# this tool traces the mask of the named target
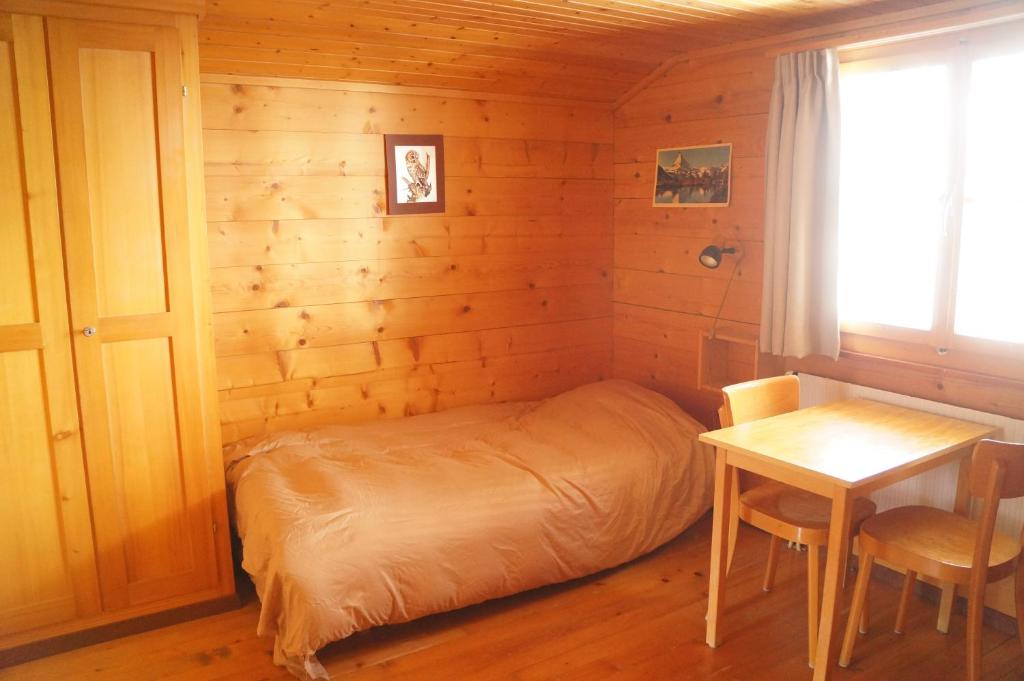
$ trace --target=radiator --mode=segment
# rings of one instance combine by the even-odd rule
[[[1024,443],[1024,421],[900,394],[834,380],[800,372],[801,394],[801,408],[845,399],[862,398],[994,426],[1001,429],[996,438]],[[952,510],[956,485],[958,464],[954,463],[917,476],[883,489],[871,495],[881,511],[897,506],[908,505],[928,505]],[[1002,502],[997,519],[997,530],[1019,538],[1024,520],[1024,498]],[[986,600],[989,606],[1010,615],[1014,614],[1013,577],[989,585]]]

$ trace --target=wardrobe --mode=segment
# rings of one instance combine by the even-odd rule
[[[146,0],[95,2],[0,0],[0,425],[0,651],[22,650],[34,642],[72,641],[74,633],[152,614],[230,601],[234,593],[221,462],[209,310],[198,81],[196,16],[201,4],[182,0],[153,6],[173,6],[174,13],[148,9]]]

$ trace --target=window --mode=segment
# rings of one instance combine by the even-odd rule
[[[1006,40],[1007,29],[979,31],[902,45],[843,53],[840,87],[841,111],[839,302],[845,348],[935,364],[950,364],[966,368],[979,356],[1010,356],[1024,364],[1024,79],[1024,29],[1016,28],[1015,40]]]
[[[955,334],[1024,344],[1024,80],[1024,55],[1023,51],[1016,54],[977,60],[972,63],[967,105],[965,183],[956,293]]]

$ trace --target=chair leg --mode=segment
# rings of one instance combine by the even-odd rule
[[[844,668],[849,666],[852,656],[853,650],[857,635],[858,622],[865,609],[871,572],[874,560],[874,556],[867,554],[862,550],[860,558],[860,567],[855,585],[851,609],[839,657],[839,665]]]
[[[769,550],[762,588],[764,592],[770,592],[774,585],[775,577],[779,556],[779,552],[778,548],[781,540],[775,535],[770,536]]]
[[[819,576],[820,567],[819,552],[819,546],[808,544],[807,548],[808,564],[807,574],[808,598],[808,665],[813,668],[817,645],[817,637],[820,613]]]
[[[850,571],[850,565],[848,563],[842,574],[842,585],[841,583],[842,590],[845,594],[847,587],[848,575]],[[854,552],[853,552],[855,533],[849,540],[847,554],[848,558],[854,556]]]
[[[1020,557],[1018,564],[1015,585],[1015,601],[1016,607],[1018,632],[1022,648],[1024,648],[1024,557]]]
[[[864,634],[868,634],[870,623],[870,604],[865,597],[865,600],[862,606],[858,629],[859,633]],[[858,562],[858,574],[861,569],[865,569],[865,567],[870,570],[872,566],[868,563],[867,565],[863,559]]]
[[[953,584],[943,584],[936,626],[936,629],[943,634],[948,634],[953,606],[956,598],[956,593],[957,585]]]
[[[901,634],[904,632],[907,610],[913,591],[917,576],[916,572],[908,569],[905,576],[899,601],[894,629],[894,633]]]
[[[738,471],[734,471],[732,490],[732,497],[730,505],[730,516],[728,519],[728,538],[727,547],[726,576],[730,573],[735,553],[739,527],[739,495],[738,486],[739,480],[738,475]]]
[[[967,673],[968,681],[982,681],[982,627],[984,603],[985,583],[979,579],[975,579],[970,583],[967,606]]]

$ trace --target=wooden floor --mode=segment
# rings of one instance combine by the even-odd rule
[[[703,644],[711,518],[707,518],[660,550],[625,567],[566,584],[407,624],[368,631],[325,649],[319,657],[335,678],[348,681],[393,680],[582,681],[586,680],[811,679],[806,662],[804,554],[783,550],[776,589],[768,595],[760,591],[761,570],[767,549],[767,536],[745,527],[729,586],[723,646],[713,651]],[[250,596],[242,609],[0,670],[0,678],[24,681],[59,679],[90,680],[259,681],[291,679],[271,662],[271,642],[255,637],[258,604]],[[851,670],[836,669],[835,679],[906,680],[964,679],[964,618],[956,614],[948,637],[934,630],[936,607],[921,598],[914,599],[905,636],[891,633],[898,591],[886,584],[874,582],[871,591],[872,631],[860,639]],[[987,627],[984,639],[985,680],[1024,679],[1024,654],[1016,638]]]

